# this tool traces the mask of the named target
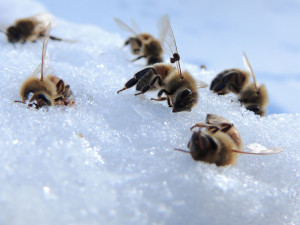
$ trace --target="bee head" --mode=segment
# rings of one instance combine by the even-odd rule
[[[131,52],[134,54],[139,55],[141,51],[142,46],[142,42],[139,38],[135,37],[130,37],[127,41],[126,39],[125,45],[126,45],[130,44]]]
[[[21,40],[21,36],[19,28],[18,30],[17,27],[13,26],[11,26],[7,29],[6,36],[7,34],[7,38],[10,43],[15,43]]]
[[[52,104],[51,98],[46,93],[38,92],[34,94],[33,95],[30,99],[29,102],[29,106],[33,106],[37,109],[44,106],[51,106]]]
[[[261,93],[261,88],[256,89],[254,85],[255,84],[251,84],[242,89],[242,90],[239,96],[239,99],[243,105],[244,104],[247,108],[247,106],[254,104],[260,105],[263,100],[265,97],[266,96]]]
[[[194,132],[188,145],[188,147],[190,150],[191,156],[192,156],[194,160],[202,160],[208,157],[209,157],[217,151],[218,147],[218,146],[215,140],[209,135],[205,133],[201,132],[201,130]]]
[[[189,111],[187,112],[191,111],[192,107],[194,106],[197,101],[197,99],[193,93],[190,89],[183,89],[185,90],[181,90],[175,97],[175,100],[173,104],[173,111],[171,112],[176,112]]]

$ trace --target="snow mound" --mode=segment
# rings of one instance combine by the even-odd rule
[[[134,87],[117,95],[116,93],[134,73],[143,67],[143,61],[133,64],[128,62],[130,55],[121,48],[123,41],[118,34],[112,34],[94,26],[72,24],[58,19],[58,25],[52,33],[60,37],[78,40],[76,44],[50,41],[48,47],[50,66],[55,69],[55,73],[71,86],[76,102],[76,107],[53,107],[46,110],[27,109],[25,105],[12,102],[19,99],[19,89],[22,83],[33,71],[40,62],[42,42],[13,45],[7,43],[4,36],[0,37],[1,78],[0,99],[0,147],[0,224],[165,224],[297,224],[300,220],[300,187],[299,153],[300,114],[274,114],[261,118],[246,110],[231,96],[218,96],[210,92],[208,88],[199,90],[200,97],[198,105],[190,112],[173,114],[166,103],[149,101],[156,96],[155,92],[136,97]],[[185,148],[191,136],[190,127],[198,122],[204,122],[207,112],[221,115],[232,122],[240,132],[244,144],[257,143],[267,146],[283,147],[285,151],[280,154],[268,156],[241,155],[235,166],[223,167],[193,161],[189,155],[174,151],[174,148]],[[209,83],[215,75],[215,71],[203,71],[198,66],[182,63],[183,70],[188,70],[195,78]]]

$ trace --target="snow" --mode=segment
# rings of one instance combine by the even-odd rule
[[[174,114],[165,103],[149,101],[151,97],[155,97],[155,92],[136,97],[134,87],[117,95],[116,93],[134,73],[142,68],[143,61],[132,64],[127,61],[131,56],[126,49],[121,49],[124,39],[119,34],[108,32],[96,26],[75,24],[57,18],[57,26],[51,34],[79,41],[75,44],[50,41],[48,47],[49,65],[57,75],[70,85],[75,97],[76,107],[54,107],[43,110],[28,109],[24,105],[12,102],[20,99],[19,90],[22,83],[33,71],[40,62],[42,42],[13,45],[7,43],[4,36],[0,36],[0,68],[2,80],[0,90],[0,127],[1,131],[0,144],[0,224],[75,224],[227,224],[298,224],[300,220],[300,176],[299,163],[300,159],[299,146],[300,114],[270,114],[263,119],[240,107],[233,96],[218,96],[205,89],[201,89],[199,103],[192,111]],[[259,143],[265,146],[282,147],[286,150],[280,154],[268,156],[241,155],[235,166],[223,167],[193,161],[189,155],[174,150],[174,148],[185,148],[191,136],[189,128],[197,122],[204,122],[207,112],[221,115],[235,124],[241,135],[244,144]],[[3,21],[14,20],[22,9],[27,9],[26,13],[34,13],[45,8],[35,1],[25,0],[19,6],[16,0],[8,2],[1,2],[1,9],[11,10],[10,13],[0,14]],[[183,61],[182,68],[189,71],[196,78],[209,83],[215,75],[215,71],[203,71],[196,65]]]

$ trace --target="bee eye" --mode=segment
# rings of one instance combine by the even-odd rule
[[[186,89],[182,91],[180,95],[181,98],[187,97],[186,96],[191,94],[193,92],[189,89]]]
[[[248,99],[245,99],[241,102],[248,103]]]

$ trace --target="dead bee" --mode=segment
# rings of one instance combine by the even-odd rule
[[[45,106],[60,105],[71,105],[75,103],[71,98],[72,92],[69,85],[67,84],[61,79],[56,76],[52,75],[48,75],[44,78],[44,65],[47,46],[50,30],[50,24],[48,24],[45,34],[42,51],[41,70],[41,74],[40,78],[33,77],[37,71],[23,83],[20,90],[20,94],[23,101],[14,101],[16,102],[20,102],[25,104],[26,101],[28,101],[28,106],[38,108]]]
[[[26,18],[18,19],[20,20],[15,21],[14,25],[10,26],[5,30],[7,31],[1,31],[6,34],[7,38],[7,40],[11,43],[24,43],[27,41],[33,42],[39,39],[44,37],[47,26],[50,23],[52,15],[48,14],[39,14],[34,16]],[[63,39],[52,36],[48,37],[53,40],[62,41]]]
[[[203,65],[200,65],[200,68],[203,70],[207,70],[207,66],[205,64],[201,64]]]
[[[244,63],[249,72],[239,69],[231,69],[225,70],[218,74],[211,83],[210,90],[219,94],[219,95],[231,93],[237,94],[240,101],[248,110],[252,111],[256,114],[263,116],[265,115],[265,109],[268,103],[268,96],[267,91],[265,85],[262,85],[258,87],[254,73],[245,52],[243,57]],[[254,82],[252,83],[249,82],[249,73],[250,73],[253,78]]]
[[[235,68],[231,69],[228,69],[223,71],[216,75],[211,84],[210,89],[211,90],[216,93],[220,95],[228,94],[228,93],[232,92],[236,94],[238,94],[244,86],[248,84],[249,80],[249,74],[245,71]]]
[[[267,106],[268,102],[268,95],[266,87],[263,84],[259,86],[257,84],[255,76],[246,54],[244,52],[244,61],[245,65],[248,69],[250,74],[252,75],[254,82],[248,84],[244,87],[242,89],[239,93],[238,96],[239,100],[248,110],[252,111],[256,114],[263,116],[265,115],[265,110]]]
[[[280,148],[267,148],[261,145],[256,143],[252,144],[242,147],[242,143],[241,138],[237,130],[232,123],[220,116],[212,114],[208,114],[206,118],[206,123],[199,123],[194,125],[191,129],[192,130],[196,127],[200,128],[197,132],[193,132],[193,134],[188,144],[189,151],[184,150],[180,149],[174,149],[176,150],[191,154],[192,158],[197,161],[202,161],[220,166],[225,166],[229,165],[234,164],[239,154],[250,154],[265,155],[278,153],[284,150]],[[206,128],[206,131],[202,132],[201,129],[202,128]]]
[[[140,92],[134,95],[138,95],[143,94],[150,90],[156,90],[161,89],[158,93],[158,99],[151,98],[151,100],[160,101],[167,101],[169,106],[173,108],[173,112],[190,111],[196,105],[198,98],[198,94],[197,89],[202,88],[207,86],[205,83],[200,81],[198,85],[194,78],[187,72],[183,72],[183,78],[176,68],[173,67],[172,64],[158,63],[144,69],[135,74],[133,78],[126,83],[124,88],[118,91],[117,93],[132,87],[136,84],[136,90]],[[165,93],[167,97],[161,97]]]
[[[202,88],[208,85],[200,81],[197,83],[193,77],[187,72],[181,72],[180,62],[180,58],[177,49],[175,40],[172,29],[170,25],[168,16],[164,16],[160,21],[161,27],[166,33],[166,37],[169,37],[169,40],[165,42],[169,44],[171,53],[173,54],[170,59],[172,63],[176,63],[176,68],[172,64],[162,63],[158,63],[144,69],[136,73],[133,78],[128,81],[122,89],[117,92],[118,94],[123,91],[136,85],[136,90],[140,92],[134,95],[144,94],[146,92],[150,90],[159,90],[157,99],[151,98],[151,100],[160,101],[167,101],[169,106],[173,108],[173,112],[190,111],[196,104],[198,100],[198,94],[197,89]],[[161,97],[164,93],[168,97]]]
[[[115,21],[120,28],[127,31],[131,32],[134,36],[130,37],[126,40],[124,45],[130,45],[131,51],[134,55],[138,55],[138,57],[131,61],[135,61],[138,60],[142,58],[146,58],[147,64],[147,65],[151,65],[155,63],[158,63],[163,61],[163,49],[160,41],[152,36],[151,34],[147,33],[143,33],[137,32],[122,21],[120,19],[114,18]]]

